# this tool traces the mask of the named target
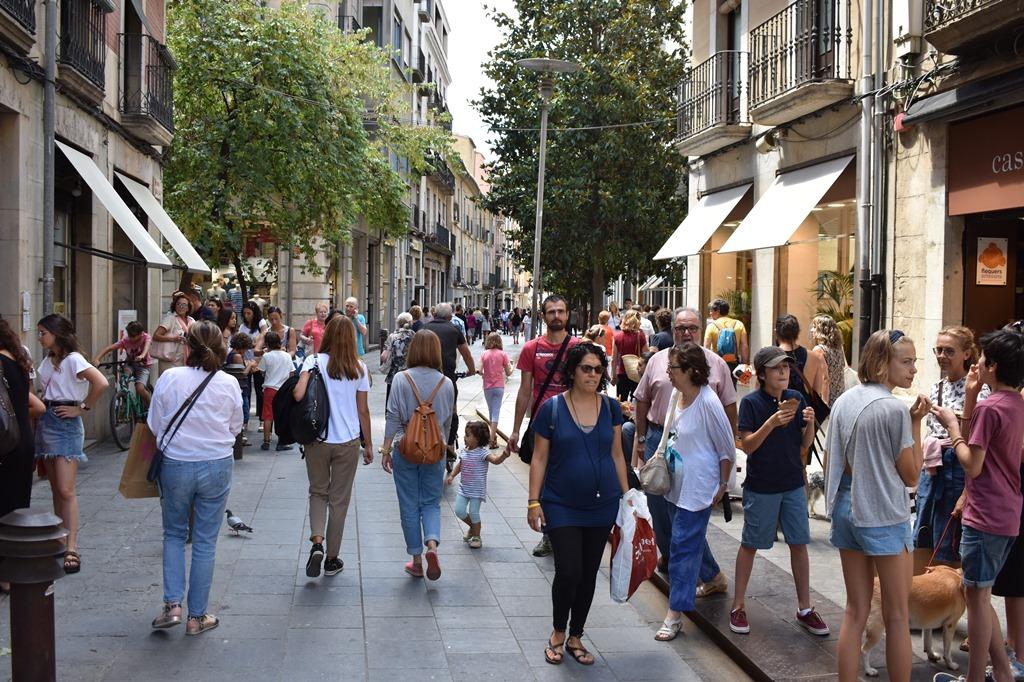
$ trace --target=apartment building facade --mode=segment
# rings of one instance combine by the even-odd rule
[[[61,0],[56,13],[57,68],[54,108],[54,209],[53,310],[70,318],[87,353],[108,345],[128,321],[135,319],[154,330],[167,306],[166,295],[179,280],[181,268],[204,274],[210,271],[160,206],[163,191],[161,151],[173,138],[172,76],[176,64],[165,46],[164,0]],[[0,259],[1,316],[20,332],[38,364],[42,355],[35,334],[37,320],[43,316],[45,155],[44,50],[47,33],[44,4],[28,0],[0,0]],[[105,403],[86,418],[87,438],[104,437],[107,419]]]

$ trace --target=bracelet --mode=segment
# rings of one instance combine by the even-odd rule
[[[966,443],[965,439],[961,437],[958,437],[952,441],[951,447],[955,450],[958,445]]]
[[[537,499],[530,499],[529,498],[528,503],[538,503],[540,502],[539,498]]]
[[[532,502],[527,505],[527,509],[530,510],[541,507],[541,504],[538,502]]]

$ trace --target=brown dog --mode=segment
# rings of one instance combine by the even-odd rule
[[[923,633],[924,652],[929,660],[937,661],[941,658],[948,669],[956,670],[960,667],[951,658],[952,642],[956,626],[966,609],[966,600],[962,582],[962,570],[938,565],[926,569],[926,573],[913,577],[909,603],[910,629],[921,629]],[[877,645],[884,631],[879,583],[875,578],[870,614],[866,626],[862,650],[865,675],[873,677],[878,675],[878,671],[870,665],[871,650]],[[932,631],[936,628],[942,628],[943,652],[941,657],[932,650]]]

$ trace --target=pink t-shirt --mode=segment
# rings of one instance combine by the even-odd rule
[[[142,331],[134,342],[126,333],[117,343],[116,348],[126,351],[127,360],[146,367],[152,366],[152,359],[148,352],[144,357],[139,357],[146,344],[150,339],[150,335]]]
[[[966,477],[967,498],[963,512],[963,523],[977,530],[1001,536],[1015,536],[1019,534],[1022,503],[1020,472],[1024,442],[1024,398],[1017,391],[996,391],[975,407],[967,445],[984,449],[985,455],[981,473],[975,478]]]
[[[482,355],[481,360],[483,371],[483,379],[484,389],[503,388],[505,384],[505,368],[510,361],[507,354],[502,350],[493,348],[485,351]]]
[[[536,402],[541,389],[551,370],[561,345],[548,343],[546,336],[541,336],[527,342],[523,347],[519,355],[516,367],[522,371],[532,372],[533,381],[531,409],[533,402]],[[565,359],[569,349],[582,341],[579,337],[569,337],[569,340],[556,372],[537,408],[539,410],[544,401],[557,394],[565,391],[566,387],[560,370],[564,365]]]
[[[325,325],[316,318],[307,321],[302,330],[302,335],[313,338],[313,353],[319,353],[321,343],[325,330]]]

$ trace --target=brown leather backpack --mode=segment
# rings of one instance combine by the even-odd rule
[[[443,375],[426,401],[422,400],[412,377],[407,374],[406,378],[410,385],[418,404],[407,425],[403,436],[398,444],[399,452],[408,463],[419,465],[430,465],[439,462],[444,456],[446,448],[446,441],[442,434],[432,404],[436,395],[446,380]]]

